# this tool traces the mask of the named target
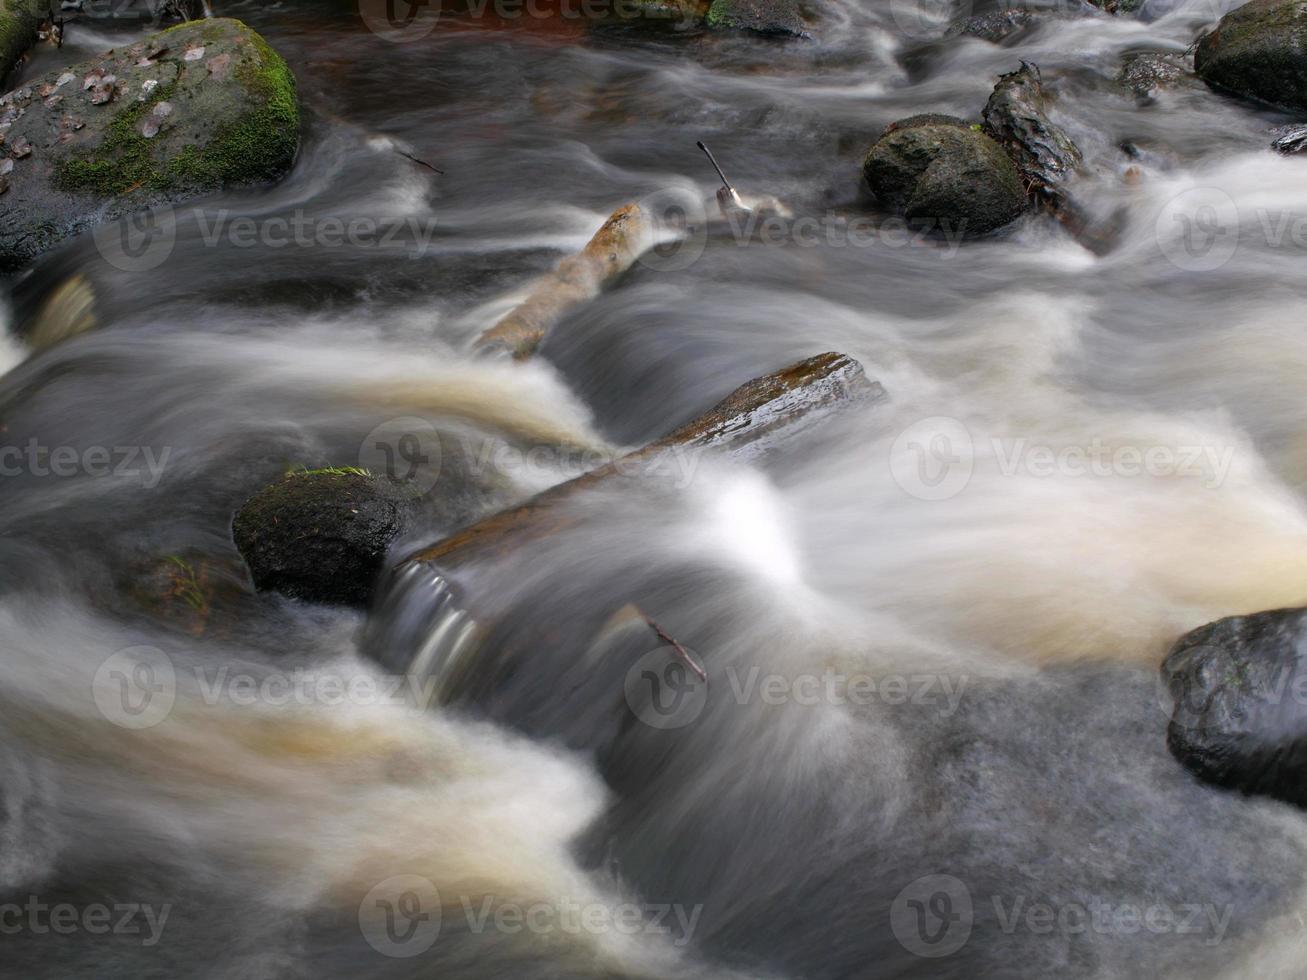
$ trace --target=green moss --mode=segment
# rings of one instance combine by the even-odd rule
[[[44,8],[40,0],[0,0],[0,82],[7,76],[23,53],[36,41],[39,24]]]
[[[172,99],[180,83],[161,85],[146,102],[136,101],[119,113],[94,154],[67,159],[56,168],[55,183],[63,190],[115,197],[141,188],[149,192],[200,191],[232,184],[252,184],[277,178],[291,166],[298,144],[300,118],[294,76],[284,60],[256,32],[248,31],[248,45],[255,57],[240,56],[233,71],[248,104],[237,120],[222,127],[200,146],[189,145],[165,159],[160,159],[160,144],[141,135],[141,123],[158,103]],[[161,33],[188,30],[203,42],[218,43],[231,40],[230,30],[217,22],[206,22],[198,30],[194,24],[181,25]]]
[[[239,121],[217,133],[211,143],[202,149],[187,147],[168,164],[167,173],[170,182],[186,186],[208,187],[231,183],[255,183],[275,178],[286,171],[292,162],[298,145],[299,112],[294,75],[285,62],[260,35],[252,34],[252,44],[258,57],[254,61],[242,60],[236,70],[236,77],[248,90],[256,104]]]
[[[154,158],[154,146],[140,132],[141,120],[160,102],[170,97],[176,87],[174,83],[156,89],[156,97],[146,102],[135,102],[121,112],[110,126],[95,157],[67,159],[56,168],[55,183],[61,189],[110,197],[126,193],[139,187],[162,190],[163,177]]]

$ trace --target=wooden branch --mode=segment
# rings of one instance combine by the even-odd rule
[[[569,311],[598,295],[602,288],[630,268],[649,242],[649,228],[647,218],[637,204],[628,204],[613,213],[580,252],[563,260],[554,271],[538,282],[525,301],[480,336],[476,346],[487,352],[505,351],[520,360],[531,357],[554,325]]]

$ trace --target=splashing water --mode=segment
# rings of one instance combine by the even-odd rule
[[[23,976],[422,977],[1292,977],[1301,972],[1307,825],[1296,810],[1200,786],[1168,756],[1155,666],[1180,633],[1224,615],[1307,602],[1302,264],[1307,168],[1266,148],[1285,116],[1182,82],[1142,103],[1113,80],[1124,56],[1144,49],[1179,54],[1232,3],[1146,2],[1139,17],[1048,18],[999,45],[942,35],[949,17],[908,3],[831,2],[809,42],[636,31],[446,9],[428,43],[390,46],[365,30],[352,3],[228,4],[289,58],[313,115],[295,171],[276,189],[226,192],[180,212],[174,253],[150,274],[115,270],[84,236],[9,284],[0,388],[5,502],[0,518],[0,925],[12,906],[150,906],[136,933],[6,934],[4,964]],[[440,433],[419,529],[395,545],[395,559],[676,428],[747,379],[828,349],[855,356],[890,398],[849,412],[779,459],[747,466],[696,458],[677,481],[595,489],[570,502],[566,529],[453,571],[405,564],[371,618],[253,593],[230,537],[235,508],[291,466],[360,466],[368,435],[392,419],[418,417]],[[876,212],[857,182],[860,158],[888,122],[925,110],[976,118],[998,73],[1037,61],[1088,164],[1074,191],[1090,215],[1121,218],[1113,250],[1096,257],[1037,215],[981,242],[848,235],[849,220]],[[566,317],[528,366],[481,361],[471,341],[620,204],[656,196],[711,201],[717,181],[694,145],[705,140],[742,192],[773,195],[822,231],[769,244],[712,233],[687,263],[638,263],[614,288]],[[246,247],[213,230],[221,217],[396,222],[392,245]],[[94,294],[94,326],[36,351],[26,347],[46,298],[77,274]],[[1193,262],[1183,220],[1207,202],[1235,228],[1220,265]],[[648,619],[708,671],[703,686]],[[46,465],[60,449],[77,461],[65,476]]]

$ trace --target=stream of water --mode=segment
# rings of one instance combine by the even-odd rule
[[[1224,615],[1307,603],[1307,331],[1307,160],[1270,153],[1272,130],[1295,120],[1183,81],[1142,102],[1113,80],[1127,54],[1185,51],[1233,2],[1148,0],[1139,16],[1050,19],[1003,45],[943,35],[956,12],[887,0],[825,0],[808,40],[783,41],[447,7],[420,42],[390,43],[368,29],[353,3],[220,0],[218,11],[258,29],[295,69],[307,120],[299,161],[282,184],[179,205],[167,260],[138,268],[83,235],[5,286],[0,555],[0,974],[17,977],[410,978],[1301,977],[1307,945],[1307,819],[1294,809],[1201,786],[1168,755],[1155,667],[1179,634]],[[856,357],[889,398],[848,412],[781,465],[747,469],[696,456],[675,486],[588,494],[578,526],[476,569],[476,590],[495,612],[476,698],[445,708],[361,651],[365,615],[253,593],[230,535],[234,509],[289,467],[365,466],[379,426],[430,429],[425,521],[395,548],[397,556],[584,470],[583,446],[602,456],[661,437],[751,378],[825,350]],[[998,74],[1036,62],[1088,164],[1076,198],[1116,233],[1105,255],[1093,254],[1036,214],[980,241],[915,235],[884,219],[860,181],[860,159],[890,121],[923,111],[977,118]],[[711,201],[717,180],[695,142],[705,140],[742,192],[777,196],[793,214],[769,235],[717,232],[657,253],[559,325],[530,363],[482,360],[470,342],[624,202]],[[667,651],[613,612],[635,600],[704,665],[711,679],[672,723],[624,691],[632,664]],[[50,346],[30,334],[43,303],[72,278],[94,294],[94,327]],[[80,28],[28,67],[37,73],[138,35]],[[155,704],[114,701],[144,657]],[[97,931],[86,912],[102,906],[123,926]]]

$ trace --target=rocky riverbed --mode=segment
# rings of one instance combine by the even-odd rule
[[[1307,16],[1297,0],[994,4],[784,0],[542,0],[40,3],[0,0],[0,271],[0,494],[0,959],[15,975],[537,978],[1298,977],[1307,882],[1302,651],[1307,600],[1307,344],[1301,328],[1307,248]]]

